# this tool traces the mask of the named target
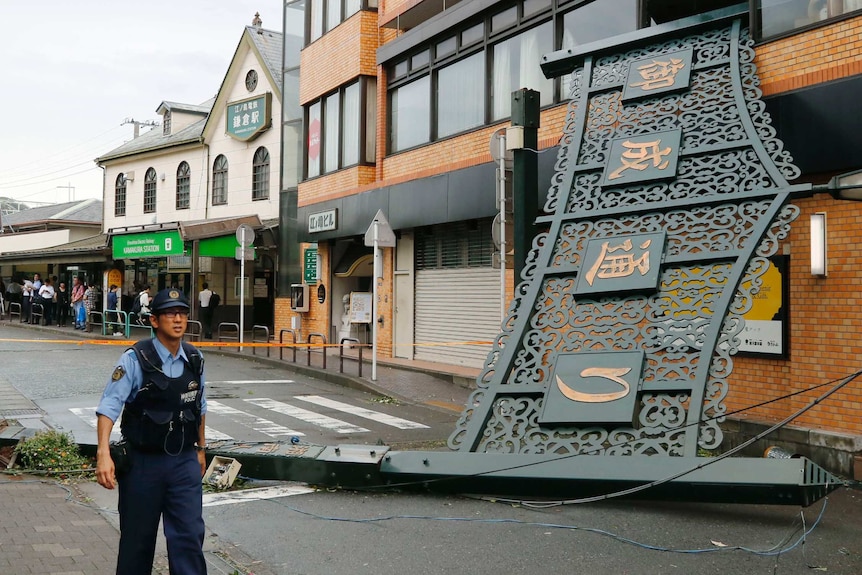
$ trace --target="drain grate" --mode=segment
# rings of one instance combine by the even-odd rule
[[[0,418],[9,418],[29,416],[42,416],[43,412],[38,409],[13,409],[9,410],[0,410]]]

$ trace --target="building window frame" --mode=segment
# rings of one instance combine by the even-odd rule
[[[121,217],[126,215],[127,187],[127,181],[124,173],[120,173],[117,177],[115,181],[114,210],[114,217]]]
[[[212,170],[212,205],[222,205],[227,204],[228,190],[228,184],[229,166],[227,158],[223,154],[219,154],[214,160]]]
[[[178,165],[176,177],[176,210],[190,209],[190,167],[188,163],[184,161]]]
[[[348,83],[304,105],[304,124],[306,148],[304,171],[304,179],[310,179],[348,168],[364,165],[374,165],[376,150],[376,78],[368,76],[361,76],[354,81]],[[319,150],[317,158],[311,158],[308,152],[312,138],[320,138],[316,145]],[[346,106],[352,102],[356,102],[356,110],[347,110]],[[318,123],[314,130],[318,133],[312,133],[311,123],[316,119]],[[334,129],[330,125],[333,120],[338,123]],[[338,142],[329,141],[334,134]],[[347,142],[348,136],[353,142]]]
[[[149,167],[146,172],[144,182],[143,207],[143,213],[155,213],[157,204],[157,176],[155,168]]]
[[[334,29],[339,25],[361,11],[371,11],[376,12],[378,8],[378,0],[307,0],[307,8],[305,12],[305,46],[309,45]]]
[[[385,64],[387,79],[387,155],[404,152],[418,147],[473,131],[478,128],[501,122],[506,118],[499,118],[493,107],[493,81],[486,81],[484,88],[484,118],[482,124],[441,136],[435,128],[439,123],[438,74],[441,69],[480,53],[484,53],[486,77],[494,70],[494,51],[496,46],[551,22],[554,50],[560,49],[564,35],[564,19],[566,15],[592,4],[602,2],[611,4],[620,0],[535,0],[529,3],[526,13],[523,0],[502,3],[474,18],[466,19],[457,27],[400,55]],[[426,141],[407,146],[399,145],[393,129],[394,119],[393,93],[425,77],[431,78],[427,99],[430,104],[430,135]],[[552,81],[552,90],[542,90],[542,107],[547,108],[567,100],[561,79],[557,78]],[[629,0],[634,14],[631,22],[625,21],[623,33],[637,29],[640,0]],[[505,23],[492,30],[492,24],[499,15],[506,13]],[[430,49],[430,60],[414,57]]]
[[[253,201],[264,200],[269,199],[270,175],[270,155],[266,147],[261,146],[255,152],[253,157],[252,198]]]

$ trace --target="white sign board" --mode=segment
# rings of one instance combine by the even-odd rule
[[[350,304],[349,313],[350,323],[371,323],[372,319],[372,293],[362,292],[350,292]]]
[[[308,215],[308,233],[314,233],[333,230],[337,229],[337,209],[332,209],[321,212],[314,213]]]
[[[247,247],[253,244],[255,235],[254,230],[250,225],[246,224],[240,224],[236,231],[236,238],[239,243],[241,247]]]

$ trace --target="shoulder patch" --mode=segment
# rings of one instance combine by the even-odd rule
[[[121,366],[117,366],[113,372],[111,377],[112,381],[116,382],[117,381],[121,379],[125,374],[125,369]]]

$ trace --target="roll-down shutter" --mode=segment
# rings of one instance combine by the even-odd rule
[[[481,368],[492,346],[488,343],[467,345],[460,342],[491,341],[500,333],[500,270],[489,267],[431,269],[416,271],[415,298],[415,359]]]

